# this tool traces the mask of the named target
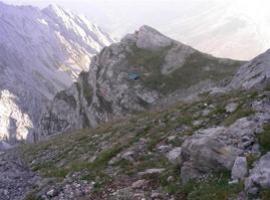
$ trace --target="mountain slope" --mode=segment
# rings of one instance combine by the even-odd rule
[[[221,92],[210,93],[206,92],[188,101],[180,101],[170,106],[156,110],[148,111],[99,125],[95,128],[83,129],[69,133],[52,137],[48,140],[20,147],[19,150],[31,169],[37,172],[42,180],[50,177],[51,182],[42,184],[29,194],[29,199],[38,198],[42,196],[51,199],[57,199],[61,197],[69,199],[76,197],[99,199],[160,199],[203,200],[216,199],[220,200],[255,199],[269,199],[270,186],[269,182],[270,150],[270,101],[269,78],[269,51],[240,67],[227,87]],[[74,106],[74,102],[63,93],[56,99],[68,102]],[[154,47],[143,41],[142,46]]]
[[[0,106],[6,109],[1,109],[0,122],[1,129],[0,136],[0,140],[7,140],[12,141],[28,139],[33,141],[33,129],[38,120],[44,104],[58,92],[70,86],[82,70],[87,70],[91,59],[98,52],[105,46],[113,42],[108,35],[85,19],[75,15],[56,6],[50,6],[42,10],[29,6],[11,6],[0,3],[0,92]]]
[[[43,181],[41,185],[35,186],[35,190],[29,195],[29,199],[37,199],[42,196],[49,199],[56,200],[60,198],[70,200],[75,198],[103,200],[108,199],[116,200],[123,199],[155,199],[166,200],[170,199],[193,200],[198,199],[203,200],[216,199],[221,200],[234,199],[250,199],[246,196],[243,179],[249,175],[244,173],[240,181],[231,182],[230,175],[237,158],[247,160],[249,166],[236,165],[236,170],[240,169],[236,175],[241,175],[242,169],[252,169],[263,154],[261,153],[270,149],[269,129],[263,124],[269,122],[269,90],[261,93],[235,91],[224,94],[204,95],[198,100],[177,103],[164,109],[152,112],[147,112],[131,117],[100,125],[95,129],[83,129],[67,134],[55,136],[45,141],[19,148],[26,162],[45,180],[49,178],[50,182]],[[256,174],[252,175],[247,191],[251,188],[259,188],[258,193],[262,199],[268,199],[267,192],[270,187],[264,180],[268,180],[269,172],[267,166]],[[256,182],[252,183],[253,177]],[[265,190],[261,190],[262,185]],[[262,142],[261,138],[265,138]]]
[[[270,86],[270,50],[269,50],[264,53],[258,56],[240,68],[234,77],[230,85],[232,88],[253,89],[263,89]]]
[[[168,38],[152,28],[147,26],[142,26],[139,31],[128,35],[119,43],[114,44],[106,48],[97,56],[93,60],[90,67],[89,72],[83,72],[80,76],[77,83],[73,85],[70,89],[58,93],[43,115],[40,123],[38,135],[44,136],[87,127],[94,127],[98,124],[116,118],[130,115],[148,109],[157,104],[163,104],[168,105],[173,98],[177,99],[187,97],[191,94],[195,95],[219,84],[222,80],[230,78],[242,63],[237,61],[216,58],[198,51],[181,43]]]

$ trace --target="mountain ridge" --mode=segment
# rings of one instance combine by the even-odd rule
[[[113,44],[109,47],[104,48],[102,52],[93,59],[88,72],[84,72],[73,86],[68,90],[61,92],[48,106],[40,122],[38,135],[49,135],[55,132],[63,132],[86,127],[93,126],[94,127],[101,122],[107,121],[113,118],[127,115],[145,110],[157,103],[161,99],[174,93],[182,94],[190,88],[197,88],[193,90],[202,92],[203,88],[208,89],[216,85],[222,79],[232,76],[236,69],[242,62],[225,59],[214,58],[210,55],[202,53],[192,48],[165,36],[156,30],[148,26],[143,26],[133,34],[129,34],[118,43]]]
[[[98,27],[69,12],[65,12],[58,7],[54,6],[49,7],[43,10],[30,6],[10,6],[1,2],[0,11],[1,9],[0,20],[0,62],[1,78],[0,83],[1,95],[5,109],[1,112],[0,123],[2,130],[0,136],[1,140],[5,140],[14,142],[18,140],[33,140],[33,130],[36,125],[43,107],[50,98],[51,100],[57,92],[69,87],[76,79],[81,71],[87,70],[92,57],[104,47],[114,41],[108,35],[104,35]],[[10,96],[10,101],[4,100]],[[28,116],[22,118],[19,116]]]

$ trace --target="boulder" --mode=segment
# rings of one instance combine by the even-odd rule
[[[260,188],[269,189],[270,187],[270,153],[269,151],[266,155],[262,156],[255,166],[250,172],[250,176],[246,179],[245,184],[245,188],[247,192],[253,194],[257,193],[258,189]]]
[[[248,172],[247,160],[246,157],[237,157],[235,161],[234,165],[232,169],[231,176],[233,180],[243,180],[247,174]]]
[[[204,130],[201,134],[196,134],[187,139],[182,146],[182,158],[185,162],[185,160],[192,160],[195,166],[202,171],[208,172],[209,171],[229,170],[231,170],[235,161],[237,157],[241,152],[240,150],[232,146],[226,145],[223,141],[218,138],[218,135],[224,131],[225,128],[219,127],[217,128],[213,128]]]

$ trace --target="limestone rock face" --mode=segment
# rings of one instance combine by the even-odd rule
[[[103,49],[101,53],[93,59],[88,72],[85,72],[80,75],[78,82],[69,89],[56,96],[49,104],[41,119],[38,134],[44,136],[73,130],[86,127],[95,127],[97,124],[121,117],[129,116],[135,113],[147,110],[156,105],[164,99],[170,99],[170,95],[183,94],[187,90],[194,87],[199,92],[203,91],[205,84],[200,84],[205,82],[217,85],[219,80],[215,79],[219,74],[223,78],[232,75],[241,63],[231,60],[215,58],[197,51],[188,46],[167,37],[152,28],[147,26],[143,26],[133,34],[129,34],[119,42]],[[188,95],[186,92],[184,96]]]
[[[232,88],[253,89],[262,89],[268,86],[269,86],[270,80],[270,50],[269,50],[265,52],[266,53],[260,55],[241,67],[234,77],[230,85]]]
[[[136,45],[138,48],[145,49],[156,50],[160,48],[167,47],[168,47],[173,44],[173,41],[167,37],[159,33],[159,32],[152,28],[148,26],[143,26],[142,28],[141,26],[139,33],[138,31],[136,35],[137,37]]]
[[[33,141],[35,137],[34,130],[37,126],[44,105],[56,95],[59,91],[69,88],[77,78],[81,71],[88,69],[92,57],[100,51],[103,47],[112,43],[112,39],[98,27],[87,20],[57,6],[50,6],[42,10],[31,6],[13,6],[0,3],[0,11],[1,15],[0,26],[0,125],[0,140],[11,142],[23,140]]]

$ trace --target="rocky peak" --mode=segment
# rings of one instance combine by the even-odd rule
[[[136,45],[138,48],[150,50],[156,50],[161,48],[168,47],[173,44],[173,40],[165,36],[156,30],[149,26],[145,25],[133,34],[130,34],[125,37],[122,41],[130,41],[136,43]]]
[[[163,35],[151,27],[143,26],[139,30],[132,34],[127,35],[120,43],[117,43],[103,49],[100,54],[95,57],[90,65],[89,72],[82,73],[77,83],[68,90],[62,92],[55,97],[48,107],[47,111],[43,114],[38,132],[44,136],[87,127],[95,127],[97,124],[120,117],[127,116],[149,109],[157,104],[162,100],[166,98],[165,105],[171,104],[171,96],[181,97],[190,94],[189,89],[193,91],[192,93],[206,90],[215,85],[221,80],[233,74],[241,62],[223,59],[219,59],[202,53],[190,47],[173,40]]]
[[[269,50],[264,53],[258,56],[246,64],[241,67],[234,77],[230,85],[232,88],[253,89],[262,89],[270,85],[270,50]]]

